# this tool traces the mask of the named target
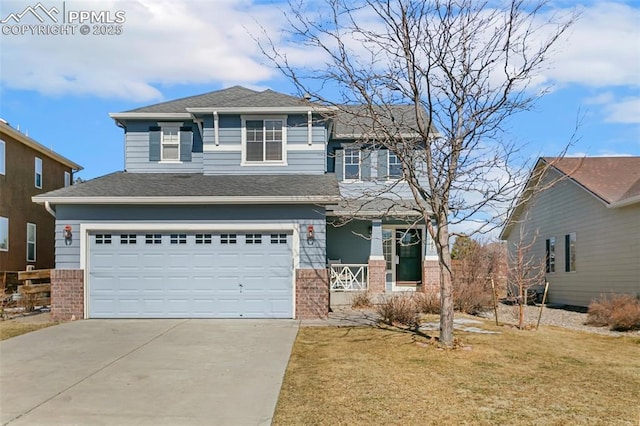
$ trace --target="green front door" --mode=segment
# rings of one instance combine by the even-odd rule
[[[398,261],[396,268],[396,282],[409,281],[421,281],[422,277],[421,266],[422,250],[421,233],[419,229],[396,229],[396,254]]]

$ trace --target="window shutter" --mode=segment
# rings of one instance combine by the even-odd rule
[[[336,177],[338,181],[342,181],[344,177],[343,175],[344,167],[344,151],[342,150],[336,150],[334,151],[335,155],[335,171]]]
[[[371,162],[372,150],[361,150],[361,179],[364,180],[371,180],[371,172],[372,160]]]
[[[192,147],[193,133],[191,127],[180,127],[180,161],[186,162],[190,162],[192,157]]]
[[[388,177],[388,150],[378,150],[378,173],[377,177],[381,180],[386,180]]]
[[[161,131],[160,127],[156,126],[151,126],[153,127],[149,127],[149,161],[161,161]]]

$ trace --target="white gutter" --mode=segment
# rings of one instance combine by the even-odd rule
[[[31,200],[38,204],[48,203],[59,204],[135,204],[141,205],[148,204],[162,204],[160,205],[181,204],[197,205],[204,204],[304,204],[315,203],[322,204],[340,202],[340,196],[257,196],[253,197],[243,196],[177,196],[173,197],[169,196],[139,196],[141,197],[127,196],[93,197],[57,197],[35,196]]]
[[[45,201],[44,206],[44,207],[48,213],[52,215],[55,219],[56,218],[56,214],[55,210],[51,207],[51,205],[49,201]]]
[[[136,113],[132,112],[124,113],[109,113],[110,117],[115,120],[122,119],[172,119],[176,118],[183,119],[191,119],[192,115],[188,113],[156,113],[140,112]]]
[[[319,106],[292,106],[288,107],[226,107],[214,108],[210,107],[186,108],[186,111],[193,113],[212,113],[216,112],[221,113],[258,113],[271,114],[294,113],[305,113],[310,111],[323,112],[329,112],[334,110],[334,108]]]
[[[607,208],[618,208],[628,206],[636,203],[640,203],[640,195],[636,196],[621,200],[607,205]]]

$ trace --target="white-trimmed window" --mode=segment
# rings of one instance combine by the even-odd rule
[[[344,148],[344,180],[359,180],[361,175],[361,154],[359,149],[353,148]]]
[[[401,162],[399,157],[394,153],[388,150],[388,179],[401,179],[403,176],[403,171]]]
[[[71,176],[70,172],[65,171],[64,174],[64,187],[69,187],[71,184]]]
[[[27,223],[27,235],[26,240],[27,244],[26,261],[29,262],[36,262],[36,224],[31,223]]]
[[[556,241],[555,237],[551,237],[546,239],[545,243],[546,257],[546,273],[555,273],[555,264],[556,258],[555,251]]]
[[[42,182],[43,178],[42,171],[42,161],[39,157],[35,157],[35,187],[41,189],[42,189]]]
[[[161,123],[161,133],[162,137],[161,142],[161,161],[180,161],[180,128],[183,123],[177,123],[165,124]]]
[[[0,217],[0,251],[8,251],[9,247],[9,222],[8,218],[4,217]]]
[[[243,117],[243,125],[244,129],[243,140],[244,143],[243,162],[247,164],[264,163],[272,163],[281,164],[285,162],[286,130],[286,117],[272,118],[261,118],[248,116],[250,117]]]
[[[576,272],[576,233],[565,234],[565,272]]]
[[[2,140],[0,140],[0,175],[5,175],[6,173],[6,153],[5,142]]]

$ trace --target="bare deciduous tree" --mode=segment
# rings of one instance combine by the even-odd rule
[[[478,223],[477,232],[487,232],[502,223],[506,209],[521,188],[523,168],[513,166],[521,146],[505,135],[506,121],[516,113],[528,110],[545,91],[536,85],[538,76],[552,48],[575,19],[576,15],[560,16],[552,15],[544,2],[517,0],[498,2],[471,0],[329,0],[309,2],[299,0],[291,2],[287,14],[289,27],[284,40],[275,42],[268,37],[259,41],[262,51],[296,86],[300,94],[309,94],[313,100],[326,104],[366,125],[361,142],[384,147],[398,156],[402,165],[405,184],[409,187],[437,250],[440,268],[441,292],[440,344],[453,347],[453,310],[450,241],[452,225],[471,222]],[[301,53],[309,65],[298,65]],[[398,105],[409,106],[400,111]]]

